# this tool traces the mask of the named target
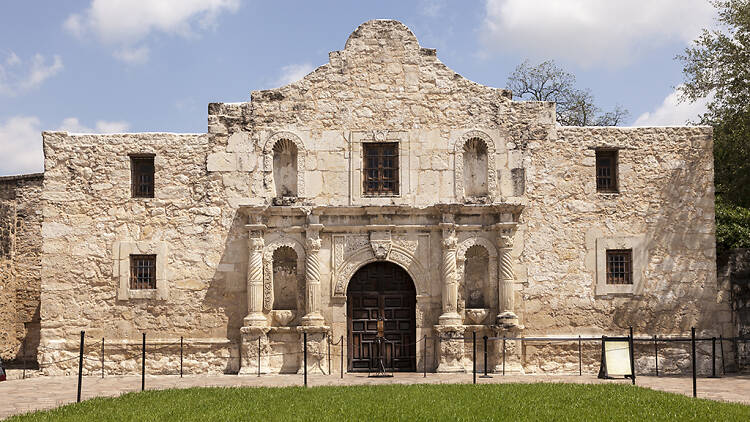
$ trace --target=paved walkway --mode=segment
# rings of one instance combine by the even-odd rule
[[[12,380],[0,383],[0,397],[3,403],[0,407],[0,419],[35,410],[53,408],[76,401],[77,378],[73,376],[45,377],[38,376],[32,378]],[[303,375],[265,375],[261,377],[253,376],[222,375],[200,376],[184,376],[146,376],[146,389],[184,388],[202,386],[298,386],[303,384]],[[426,383],[431,384],[472,383],[472,374],[440,374],[428,373],[425,379],[420,373],[397,374],[392,378],[368,378],[366,374],[346,374],[342,380],[337,376],[310,375],[308,381],[309,386],[338,385],[370,385],[395,383],[402,384]],[[750,374],[712,379],[698,378],[698,397],[750,404]],[[109,376],[102,378],[91,376],[83,378],[82,391],[82,400],[102,396],[117,396],[127,392],[138,391],[141,387],[141,376]],[[582,376],[517,375],[495,375],[490,379],[477,378],[477,383],[524,383],[547,382],[586,383],[630,383],[630,380],[599,380],[592,373]],[[658,377],[642,376],[637,378],[637,385],[690,396],[692,392],[692,383],[690,377]]]

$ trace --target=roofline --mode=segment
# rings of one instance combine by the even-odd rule
[[[44,177],[44,173],[29,173],[31,174],[26,174],[6,176],[0,176],[0,182],[12,181],[25,180],[31,180]]]

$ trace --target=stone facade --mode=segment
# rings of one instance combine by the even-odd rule
[[[31,174],[22,176],[0,177],[0,358],[18,363],[25,360],[33,363],[36,359],[39,336],[39,318],[41,271],[41,210],[42,174]]]
[[[471,368],[465,337],[489,335],[622,335],[631,324],[639,335],[685,334],[694,325],[703,334],[733,334],[727,284],[716,284],[711,128],[702,127],[636,128],[557,127],[554,103],[512,101],[510,92],[470,82],[440,63],[433,49],[421,48],[412,32],[398,21],[377,20],[364,23],[351,34],[343,51],[331,52],[328,62],[299,81],[277,89],[252,92],[250,103],[210,103],[207,134],[138,134],[86,135],[44,132],[45,157],[40,366],[49,374],[70,371],[75,362],[52,363],[77,350],[79,330],[134,351],[144,330],[153,340],[171,344],[183,337],[204,355],[190,358],[208,370],[247,373],[266,372],[298,372],[302,337],[307,334],[310,367],[325,374],[335,370],[325,360],[327,338],[348,340],[352,329],[348,285],[353,276],[371,262],[389,262],[406,270],[414,285],[414,370],[463,371]],[[398,189],[390,195],[371,196],[364,190],[365,151],[377,144],[395,145]],[[533,372],[555,369],[571,360],[561,347],[521,346],[508,341],[507,370]],[[615,288],[604,281],[602,254],[611,248],[633,250],[633,285]],[[154,198],[131,198],[130,154],[153,154],[155,162]],[[127,259],[133,253],[156,255],[156,289],[146,293],[129,289]],[[595,154],[602,149],[618,151],[617,193],[597,193]],[[174,367],[176,354],[150,361],[149,373]],[[501,368],[499,342],[492,343],[491,368]],[[132,364],[113,365],[111,372],[133,372]]]

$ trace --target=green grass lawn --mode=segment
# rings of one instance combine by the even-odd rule
[[[750,406],[698,399],[621,384],[591,385],[537,383],[532,384],[460,385],[397,385],[375,386],[259,388],[198,388],[130,393],[117,398],[98,398],[48,411],[13,417],[9,421],[141,421],[164,420],[194,421],[215,420],[302,420],[317,421],[340,420],[441,420],[582,421],[586,420],[671,421],[750,421]]]

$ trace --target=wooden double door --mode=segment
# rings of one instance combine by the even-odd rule
[[[351,279],[347,292],[348,352],[348,369],[352,372],[374,370],[379,358],[383,358],[385,369],[398,371],[416,371],[416,348],[415,341],[416,335],[415,316],[416,292],[411,278],[405,270],[395,264],[387,262],[374,262],[359,269]],[[380,317],[383,321],[383,332],[385,340],[381,342],[377,341],[378,325]]]

